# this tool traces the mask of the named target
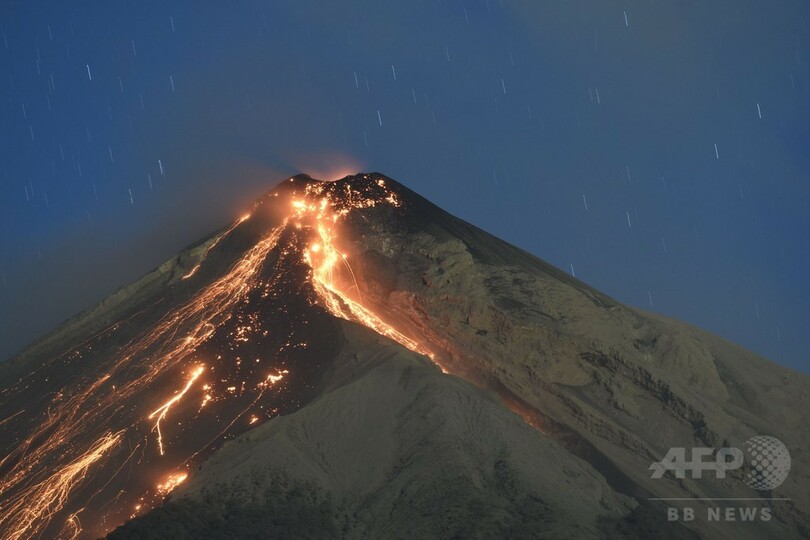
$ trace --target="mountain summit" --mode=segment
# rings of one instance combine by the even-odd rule
[[[0,530],[3,538],[416,538],[650,538],[790,538],[810,535],[810,474],[803,458],[810,441],[806,412],[810,407],[810,379],[683,323],[624,306],[556,268],[452,216],[388,177],[373,172],[326,183],[301,175],[287,179],[257,201],[246,215],[63,325],[0,367]],[[690,475],[696,449],[709,449],[703,459],[718,466]],[[776,473],[762,459],[783,459]],[[742,465],[744,451],[761,456]]]

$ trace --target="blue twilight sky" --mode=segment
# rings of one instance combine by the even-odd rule
[[[0,13],[0,357],[8,357],[38,335],[148,271],[190,243],[231,221],[251,200],[286,175],[300,170],[324,177],[373,169],[398,179],[447,210],[547,260],[626,303],[686,320],[804,372],[810,371],[810,253],[810,4],[804,0],[606,1],[597,0],[293,1],[2,1]]]

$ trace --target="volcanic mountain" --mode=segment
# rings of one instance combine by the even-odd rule
[[[5,538],[490,538],[789,538],[810,536],[810,487],[808,465],[810,379],[688,325],[623,305],[552,266],[448,214],[388,177],[372,172],[325,183],[303,175],[287,179],[257,201],[248,214],[56,329],[0,368],[0,537]],[[708,461],[716,464],[717,449],[740,449],[759,435],[775,437],[790,451],[789,474],[778,487],[750,481],[757,469],[739,463],[696,475],[670,470],[660,463],[672,448],[712,448]],[[693,508],[694,519],[682,519],[685,507]]]

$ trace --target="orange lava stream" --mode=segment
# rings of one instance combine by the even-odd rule
[[[191,278],[200,269],[201,265],[202,264],[196,264],[187,274],[183,275],[181,279],[184,280]]]
[[[321,186],[309,187],[304,200],[294,200],[292,204],[295,215],[299,222],[309,222],[318,238],[304,253],[305,260],[312,269],[312,282],[319,297],[328,311],[334,316],[359,323],[419,354],[429,357],[444,373],[448,372],[436,361],[436,354],[424,344],[404,334],[360,302],[352,298],[348,291],[355,290],[359,299],[359,291],[346,255],[340,251],[336,244],[337,238],[337,223],[353,209],[367,208],[382,204],[398,207],[400,203],[394,192],[387,192],[386,196],[379,199],[370,198],[351,192],[341,195],[339,201],[341,208],[337,210],[335,202],[328,196],[321,193]],[[348,288],[342,287],[337,278],[337,270],[343,264],[352,278],[353,284]],[[385,188],[384,180],[377,180],[378,186]]]
[[[47,525],[51,519],[64,505],[72,489],[84,479],[90,466],[99,460],[112,448],[120,442],[123,431],[115,433],[106,433],[82,455],[60,469],[45,480],[22,491],[11,500],[0,518],[0,524],[8,528],[8,540],[16,540],[31,534],[31,532]],[[73,514],[68,520],[78,527],[78,520]]]
[[[104,420],[122,411],[126,399],[143,390],[183,359],[187,357],[213,334],[216,328],[230,318],[231,308],[238,303],[251,288],[264,260],[277,243],[280,235],[286,225],[286,221],[248,251],[225,275],[205,288],[184,305],[168,314],[152,328],[125,346],[114,364],[97,379],[84,387],[66,388],[55,397],[42,423],[2,460],[13,464],[0,482],[0,525],[13,531],[9,538],[33,537],[42,532],[52,517],[63,508],[70,491],[84,479],[87,469],[102,458],[106,450],[120,441],[127,428],[114,434],[94,435],[104,424]],[[146,373],[141,373],[134,364],[136,360],[143,360],[145,354],[149,357]],[[170,399],[161,417],[178,400]],[[78,520],[70,516],[71,527],[79,527]],[[228,232],[250,217],[245,215]],[[159,433],[159,444],[162,455],[164,443]],[[51,463],[43,468],[39,463]]]
[[[248,213],[242,216],[235,222],[223,233],[216,238],[207,249],[201,261],[197,264],[187,273],[180,279],[186,280],[195,275],[200,268],[207,255],[219,244],[222,239],[226,237],[237,227],[242,223],[250,218],[251,214]]]
[[[348,186],[341,192],[327,190],[324,184],[311,184],[294,200],[288,217],[242,256],[223,276],[203,288],[185,303],[169,312],[149,329],[122,347],[114,361],[102,365],[99,377],[61,389],[54,397],[42,422],[0,462],[9,468],[0,482],[0,528],[12,531],[8,538],[15,540],[41,535],[55,516],[63,511],[70,495],[85,479],[91,466],[99,465],[134,427],[145,421],[153,422],[152,431],[156,431],[160,456],[164,456],[165,446],[161,423],[190,390],[206,369],[201,363],[193,367],[182,366],[233,314],[233,309],[257,285],[262,265],[289,225],[308,231],[313,241],[302,255],[311,269],[311,282],[319,300],[333,316],[359,323],[436,362],[436,355],[423,343],[404,333],[363,303],[349,261],[338,245],[338,225],[351,211],[382,205],[400,206],[397,197],[378,179],[382,194],[372,196]],[[145,390],[184,367],[187,371],[182,386],[171,395],[153,405],[148,416],[141,411],[128,411],[134,399],[152,398]],[[258,396],[228,424],[218,437],[224,434],[257,403],[265,390],[273,386],[288,372],[284,370],[270,375],[258,385]],[[188,472],[176,472],[165,477],[156,487],[157,496],[164,496],[186,479]],[[78,516],[79,510],[66,517],[60,536],[74,538],[84,534]],[[247,219],[249,215],[240,219],[208,248],[206,256],[220,240]],[[106,479],[108,484],[123,469],[123,464]],[[199,271],[197,265],[182,279],[188,279]],[[213,399],[205,386],[204,405]],[[109,427],[110,422],[122,423],[114,433]],[[186,466],[203,448],[184,460]],[[130,446],[128,462],[137,451]]]
[[[193,370],[184,388],[160,407],[149,415],[148,418],[153,419],[157,414],[157,419],[154,428],[157,432],[157,438],[160,454],[164,456],[164,449],[162,439],[162,434],[160,424],[167,414],[172,405],[180,401],[196,380],[201,375],[205,368],[204,366],[199,366]]]

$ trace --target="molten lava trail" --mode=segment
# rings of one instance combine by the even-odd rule
[[[41,534],[65,507],[71,495],[85,479],[91,467],[98,466],[123,439],[125,434],[144,420],[127,410],[132,397],[150,389],[160,377],[172,377],[176,366],[190,357],[231,315],[231,310],[253,286],[261,265],[277,243],[286,221],[250,249],[225,275],[202,290],[183,306],[169,313],[152,328],[128,344],[95,380],[66,387],[54,397],[41,423],[0,462],[4,468],[0,484],[0,530],[8,539],[31,538]],[[206,368],[201,365],[193,369],[191,378],[181,391],[168,398],[145,419],[157,419],[154,425],[160,455],[165,452],[160,423]],[[82,529],[76,513],[67,516],[62,532],[78,537]],[[114,432],[110,430],[112,421],[122,422]]]
[[[114,434],[106,433],[92,446],[87,451],[40,482],[25,489],[8,501],[4,509],[2,521],[7,522],[8,538],[14,540],[29,536],[37,527],[47,525],[55,514],[61,510],[73,488],[85,478],[90,467],[104,456],[109,450],[120,442],[122,431]],[[67,520],[77,526],[78,520],[73,516]]]
[[[484,373],[475,371],[473,362],[457,360],[459,356],[448,341],[430,330],[423,336],[418,336],[419,325],[398,324],[389,317],[375,311],[370,302],[363,302],[354,273],[345,254],[340,250],[340,224],[352,211],[382,205],[400,207],[401,203],[396,193],[388,189],[383,179],[377,179],[373,196],[369,196],[367,187],[365,191],[354,190],[350,184],[345,184],[344,190],[330,190],[330,184],[309,185],[302,197],[293,201],[294,216],[298,223],[307,225],[312,231],[313,240],[304,253],[305,260],[312,269],[311,281],[321,304],[334,316],[361,324],[417,353],[428,357],[445,373],[450,373],[496,393],[504,406],[522,418],[526,423],[539,431],[546,433],[541,414],[502,384],[494,382]],[[407,321],[407,316],[398,322]]]
[[[176,403],[181,400],[205,369],[205,366],[197,366],[190,375],[185,387],[160,407],[149,415],[149,420],[157,417],[154,428],[157,433],[157,440],[159,447],[160,454],[164,456],[164,449],[162,439],[162,434],[160,425],[162,420],[166,417],[171,407]]]
[[[400,207],[401,203],[395,192],[388,190],[383,179],[377,179],[374,196],[348,186],[342,191],[329,191],[329,184],[308,185],[302,197],[293,201],[294,218],[299,223],[306,224],[313,232],[314,239],[304,253],[305,260],[312,269],[312,282],[318,296],[325,308],[334,316],[361,324],[419,354],[427,356],[445,372],[445,368],[439,364],[436,354],[425,343],[398,330],[393,323],[376,314],[372,308],[363,304],[353,270],[346,255],[338,247],[340,223],[353,211],[381,205]],[[340,274],[348,273],[349,279],[341,279]]]
[[[306,294],[308,303],[317,303],[332,315],[361,324],[435,361],[437,356],[425,343],[396,327],[363,302],[349,259],[341,249],[341,225],[351,213],[381,205],[400,207],[400,199],[379,180],[361,185],[310,183],[273,203],[283,205],[288,216],[257,241],[222,276],[206,285],[99,364],[92,376],[83,374],[48,397],[44,413],[28,421],[35,422],[0,461],[0,529],[4,538],[18,539],[42,536],[81,538],[102,535],[129,518],[149,510],[186,479],[195,459],[238,429],[247,429],[261,418],[271,418],[278,408],[265,409],[262,400],[291,374],[288,370],[265,364],[274,358],[245,357],[238,348],[277,329],[261,327],[269,309],[250,304],[287,294]],[[307,326],[308,321],[291,320],[289,337],[274,354],[308,346],[295,340],[295,324]],[[288,275],[297,264],[306,269],[309,288],[299,288]],[[18,387],[2,392],[3,399],[35,387],[33,374],[22,378]],[[0,428],[8,428],[27,415],[16,409],[0,423]],[[247,220],[245,216],[212,243],[204,256]],[[206,258],[180,280],[193,285]],[[264,275],[271,252],[277,255],[272,279]],[[219,354],[210,352],[214,343],[230,342],[231,348]],[[78,358],[76,351],[55,358]],[[116,332],[116,324],[97,339]]]

